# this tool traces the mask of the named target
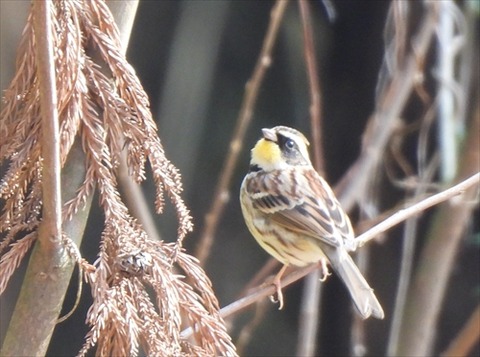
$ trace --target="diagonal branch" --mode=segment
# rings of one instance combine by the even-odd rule
[[[467,179],[452,187],[419,202],[407,208],[400,210],[382,222],[356,238],[356,240],[358,247],[362,247],[365,243],[398,224],[404,221],[408,218],[423,213],[426,209],[459,195],[463,194],[468,189],[472,187],[476,184],[480,184],[480,173],[476,173]]]

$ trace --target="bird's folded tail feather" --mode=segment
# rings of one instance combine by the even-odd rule
[[[384,312],[379,302],[374,293],[373,289],[370,287],[353,260],[345,250],[335,252],[334,257],[328,256],[333,269],[339,276],[346,286],[353,300],[355,305],[361,316],[365,319],[371,316],[380,319],[384,319]]]

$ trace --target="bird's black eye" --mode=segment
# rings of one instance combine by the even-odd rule
[[[287,141],[286,139],[284,146],[285,144],[285,146],[288,150],[292,150],[295,146],[295,142],[293,140],[289,139]]]
[[[279,145],[281,149],[286,154],[290,154],[288,155],[295,153],[298,149],[296,142],[292,139],[281,134],[277,134],[278,141],[278,145]]]

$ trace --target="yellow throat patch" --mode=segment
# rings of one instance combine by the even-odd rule
[[[262,138],[257,143],[251,152],[252,158],[252,164],[256,164],[265,169],[273,169],[277,166],[281,164],[282,158],[280,149],[277,144],[276,144],[271,141],[266,140]]]

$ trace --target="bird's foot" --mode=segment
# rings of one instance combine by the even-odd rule
[[[327,260],[324,258],[322,258],[319,263],[322,270],[322,276],[320,279],[321,282],[325,282],[328,277],[329,275],[330,277],[331,273],[328,268],[327,264]]]

